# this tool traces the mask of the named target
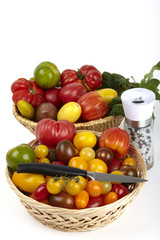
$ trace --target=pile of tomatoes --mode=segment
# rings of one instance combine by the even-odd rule
[[[127,133],[123,130],[118,128],[111,128],[106,130],[105,130],[99,138],[92,132],[88,131],[81,131],[75,134],[72,141],[65,139],[60,141],[53,147],[49,147],[39,142],[34,143],[32,147],[34,151],[36,162],[43,163],[67,165],[68,166],[90,171],[105,173],[125,175],[132,176],[136,176],[135,159],[126,156],[130,145]],[[75,209],[81,209],[106,205],[114,202],[128,194],[133,189],[134,185],[130,184],[126,184],[106,182],[100,182],[95,180],[87,179],[81,176],[72,177],[60,176],[46,176],[38,174],[24,173],[18,173],[14,171],[12,178],[13,183],[20,189],[26,192],[29,196],[38,201],[54,206]]]
[[[117,97],[117,92],[113,89],[107,88],[98,90],[102,83],[102,74],[94,66],[90,65],[84,65],[77,71],[69,69],[64,70],[61,75],[56,65],[50,62],[43,62],[38,65],[34,71],[34,76],[29,80],[24,78],[20,78],[12,83],[11,88],[12,94],[12,99],[14,103],[17,107],[21,115],[26,118],[38,122],[42,119],[47,118],[51,118],[55,120],[68,120],[74,123],[78,122],[82,122],[99,119],[107,115],[108,111],[109,111],[108,104],[113,98]]]

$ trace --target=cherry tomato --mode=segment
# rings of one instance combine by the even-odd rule
[[[118,197],[116,193],[114,192],[111,192],[107,193],[104,197],[104,204],[106,205],[114,202],[118,200]]]
[[[57,194],[53,194],[53,195],[51,194],[48,199],[49,204],[53,206],[65,208],[72,209],[74,205],[74,197],[65,192],[61,192]]]
[[[58,179],[54,178],[52,178],[48,180],[47,185],[47,189],[49,193],[54,194],[58,194],[61,190],[63,186],[64,182],[61,178],[56,178]]]
[[[107,173],[107,168],[108,170],[106,163],[103,161],[99,159],[93,159],[89,161],[88,162],[88,171],[98,172],[103,173]]]
[[[135,167],[131,165],[124,165],[120,167],[119,170],[123,172],[124,175],[135,177],[137,176],[137,172]]]
[[[68,164],[68,166],[77,168],[81,169],[86,170],[88,169],[88,165],[87,161],[82,158],[77,156],[78,157],[75,157],[71,158]]]
[[[79,132],[78,132],[75,136],[73,140],[73,143],[75,147],[76,148],[80,151],[83,148],[88,147],[92,148],[96,145],[97,139],[95,134],[89,131],[81,131]]]
[[[95,158],[95,152],[92,148],[88,147],[86,147],[82,149],[79,154],[80,156],[81,157],[87,161],[88,161]]]
[[[118,199],[119,199],[127,195],[128,193],[128,191],[126,187],[120,184],[117,184],[113,185],[113,186],[111,191],[116,193],[118,197]]]
[[[37,158],[45,158],[48,154],[48,150],[47,146],[43,145],[38,145],[35,149],[34,151]]]
[[[87,182],[87,181],[84,177],[80,176],[78,176],[80,185],[81,185],[81,188],[82,190],[85,189]]]
[[[112,187],[112,183],[110,182],[104,182],[100,181],[99,183],[101,184],[102,188],[102,195],[106,194],[111,191]]]
[[[50,161],[51,163],[57,161],[58,161],[56,154],[56,149],[54,148],[49,148],[49,151],[47,157]]]
[[[44,184],[39,185],[36,189],[33,194],[33,199],[37,200],[37,201],[41,202],[45,200],[49,197],[49,192],[48,192],[46,183],[42,183]]]
[[[40,163],[50,163],[49,159],[47,158],[41,158],[37,161]]]
[[[100,148],[96,150],[96,158],[98,158],[104,161],[107,165],[111,163],[113,159],[113,151],[111,149],[104,147],[102,148]]]
[[[122,165],[130,165],[135,167],[135,160],[133,158],[129,157],[125,159],[124,159],[122,163]]]
[[[79,182],[79,178],[78,177],[76,178],[75,176],[75,178],[71,180],[65,184],[67,192],[71,195],[77,195],[81,190],[81,183]]]
[[[75,197],[75,204],[76,208],[81,209],[85,208],[87,205],[89,201],[89,195],[87,191],[83,190],[81,190]]]
[[[104,204],[102,195],[101,195],[97,197],[91,197],[90,196],[89,201],[87,205],[86,208],[93,208],[103,206]]]
[[[99,182],[95,180],[90,180],[92,181],[88,181],[86,185],[86,189],[84,189],[88,192],[89,196],[93,197],[97,197],[101,195],[102,191],[102,187],[100,183]]]
[[[112,171],[111,174],[120,175],[124,175],[122,171],[116,170],[114,171]],[[112,182],[112,184],[122,184],[119,182]]]
[[[116,158],[113,158],[112,162],[108,165],[108,172],[111,173],[111,172],[119,169],[122,164],[121,160]]]
[[[69,160],[75,156],[75,149],[71,141],[67,140],[63,140],[59,142],[56,147],[56,155],[59,161],[65,163],[63,164],[68,164]]]

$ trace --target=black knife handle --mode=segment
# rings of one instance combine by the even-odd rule
[[[79,176],[77,175],[82,176],[85,178],[87,177],[87,171],[80,169],[63,165],[54,164],[44,163],[24,163],[22,164],[18,164],[17,173],[30,173],[41,174],[49,176]]]

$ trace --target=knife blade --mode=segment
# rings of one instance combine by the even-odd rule
[[[17,173],[30,173],[41,174],[51,176],[82,176],[85,178],[90,177],[91,179],[99,181],[114,182],[131,183],[144,182],[148,181],[148,180],[137,177],[133,177],[122,175],[110,174],[104,173],[100,173],[88,171],[76,168],[63,165],[54,164],[44,163],[21,163],[23,164],[18,164]]]

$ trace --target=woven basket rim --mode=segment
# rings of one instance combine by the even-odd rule
[[[74,123],[74,124],[76,128],[85,127],[83,126],[87,127],[91,126],[98,123],[98,124],[102,124],[106,122],[108,122],[115,119],[119,119],[119,121],[121,121],[125,118],[124,117],[120,115],[116,116],[117,115],[113,116],[107,116],[103,118],[99,118],[99,119],[86,122]],[[14,104],[13,103],[12,110],[13,114],[18,121],[24,124],[28,124],[33,126],[35,128],[37,125],[39,123],[32,120],[27,119],[21,115],[19,113],[16,105]]]

